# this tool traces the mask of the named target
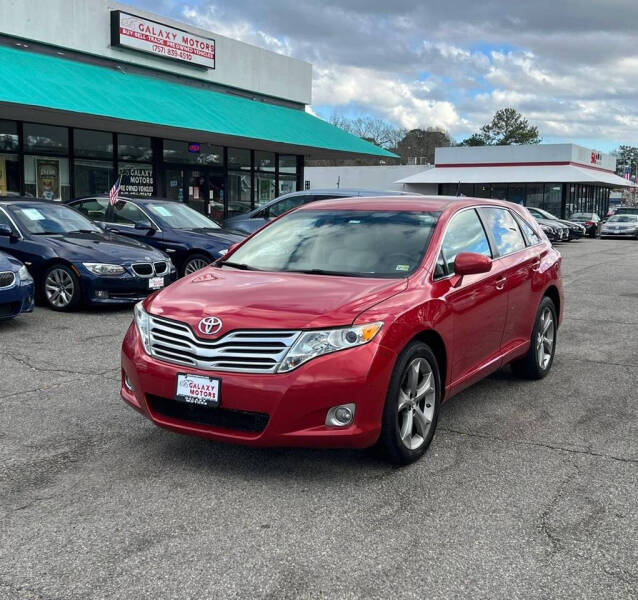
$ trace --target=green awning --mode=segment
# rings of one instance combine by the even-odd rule
[[[121,69],[75,61],[60,57],[7,47],[0,47],[0,103],[9,103],[8,106],[25,106],[137,123],[141,123],[219,135],[224,138],[232,137],[245,139],[244,145],[253,140],[257,141],[254,147],[282,144],[299,149],[318,149],[322,155],[327,152],[390,157],[396,156],[303,111],[173,82],[139,73],[126,73],[127,65]],[[0,104],[0,118],[3,114],[4,104]]]

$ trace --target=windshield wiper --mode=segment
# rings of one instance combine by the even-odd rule
[[[302,269],[296,270],[292,269],[283,271],[284,272],[311,274],[333,276],[358,277],[372,277],[375,275],[372,273],[359,273],[351,272],[335,271],[320,269]]]
[[[257,271],[261,270],[243,263],[238,263],[230,261],[224,261],[219,263],[219,267],[227,266],[235,268],[242,270],[251,270]]]
[[[76,230],[72,230],[65,233],[94,233],[98,231],[94,229],[78,229]]]

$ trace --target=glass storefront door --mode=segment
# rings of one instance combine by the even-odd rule
[[[215,220],[221,221],[224,217],[225,187],[225,174],[216,170],[199,167],[180,167],[176,168],[168,167],[164,174],[164,188],[166,197],[172,200],[186,203],[192,208],[206,215]]]

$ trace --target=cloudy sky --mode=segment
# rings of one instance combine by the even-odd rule
[[[449,0],[324,0],[320,3],[289,0],[127,0],[133,5],[203,27],[211,31],[309,61],[314,65],[313,111],[326,118],[335,110],[347,116],[372,115],[405,127],[436,126],[445,128],[458,140],[477,130],[499,108],[512,105],[538,126],[544,142],[573,141],[602,150],[612,150],[622,143],[638,145],[638,0]]]

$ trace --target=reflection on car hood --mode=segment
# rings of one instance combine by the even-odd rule
[[[172,233],[181,237],[187,237],[194,243],[199,243],[205,246],[212,246],[218,249],[227,248],[232,245],[245,239],[246,235],[226,229],[220,229],[204,231],[194,230],[173,229]]]
[[[21,261],[3,252],[0,252],[0,271],[8,271],[17,272],[22,265]]]
[[[219,335],[238,329],[297,329],[330,327],[348,325],[363,311],[407,288],[407,281],[403,279],[380,279],[315,275],[294,273],[243,271],[226,268],[208,267],[182,279],[154,297],[149,308],[151,313],[187,323],[196,331],[198,322],[205,316],[216,316],[223,320],[223,328]]]
[[[162,260],[166,257],[157,250],[147,245],[132,239],[104,232],[57,234],[35,236],[31,239],[47,245],[57,256],[71,260],[90,262],[127,263],[128,262]]]

